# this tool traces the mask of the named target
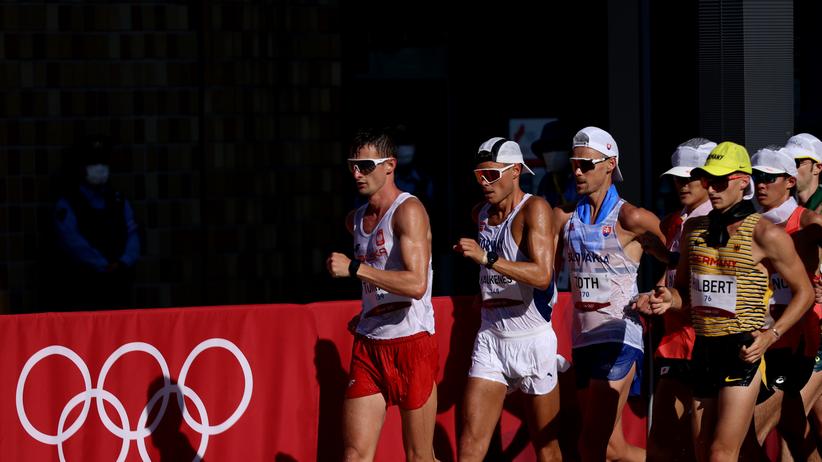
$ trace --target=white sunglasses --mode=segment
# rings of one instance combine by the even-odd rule
[[[492,184],[500,180],[503,173],[507,170],[511,168],[517,164],[512,164],[502,168],[495,168],[475,169],[474,172],[477,180],[481,185],[484,181],[488,184]]]
[[[347,159],[348,167],[352,174],[355,170],[363,175],[367,175],[374,171],[378,165],[392,159],[392,157],[385,157],[387,158],[371,159],[363,159],[351,158]]]
[[[598,163],[604,162],[610,159],[609,157],[595,159],[575,157],[569,158],[574,172],[578,167],[583,173],[591,170],[595,168]]]

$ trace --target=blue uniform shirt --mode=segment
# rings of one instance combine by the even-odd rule
[[[62,250],[74,260],[99,272],[104,272],[110,263],[99,250],[93,247],[89,242],[79,231],[77,218],[68,199],[62,197],[56,202],[54,221],[58,242]],[[127,239],[123,254],[119,257],[119,261],[127,267],[132,267],[139,258],[140,244],[134,214],[129,202],[123,199],[124,219],[127,231]],[[103,191],[91,188],[82,183],[79,188],[83,198],[87,199],[91,208],[101,210],[106,207],[106,198]]]

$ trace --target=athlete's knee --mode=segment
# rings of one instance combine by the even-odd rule
[[[459,440],[459,459],[468,461],[475,460],[482,460],[484,457],[489,443],[486,439],[473,434],[467,429],[465,429]]]
[[[416,448],[410,448],[406,450],[406,462],[430,462],[434,460],[433,455],[433,449],[431,448],[421,450]]]
[[[562,453],[558,441],[553,441],[548,444],[537,449],[537,459],[539,462],[560,461],[562,460]]]
[[[610,462],[616,462],[622,460],[625,456],[626,449],[626,445],[622,442],[617,442],[609,441],[607,446],[606,453],[606,460]]]
[[[715,442],[711,445],[709,462],[729,462],[731,461],[736,462],[739,454],[739,448],[730,446],[722,442]]]
[[[343,460],[346,462],[365,462],[373,460],[373,454],[369,454],[368,451],[362,449],[355,446],[350,445],[346,445],[344,452],[344,456]]]

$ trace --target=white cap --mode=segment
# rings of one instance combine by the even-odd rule
[[[671,157],[672,168],[661,174],[687,178],[691,176],[691,172],[694,168],[703,167],[712,149],[716,147],[716,143],[703,138],[694,138],[679,145]]]
[[[618,159],[619,154],[618,147],[613,137],[607,132],[597,127],[590,126],[582,129],[573,137],[573,147],[588,147],[593,149],[608,157],[614,157]],[[612,173],[612,178],[615,183],[623,180],[618,164],[616,168]]]
[[[523,168],[529,173],[534,174],[532,170],[524,163],[523,156],[519,144],[513,141],[500,137],[493,137],[480,145],[478,152],[477,158],[480,162],[485,161],[489,161],[507,164],[513,164],[517,163],[522,164]]]
[[[751,159],[752,169],[772,174],[787,174],[795,178],[797,174],[796,164],[793,156],[784,150],[774,146],[769,146],[756,152]]]
[[[792,155],[794,159],[800,159],[809,158],[813,160],[817,163],[822,163],[822,141],[810,134],[806,133],[801,133],[791,137],[784,148],[788,153]]]

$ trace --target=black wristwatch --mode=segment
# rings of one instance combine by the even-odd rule
[[[355,278],[357,277],[357,272],[361,264],[361,260],[355,258],[350,261],[348,268],[350,277]]]
[[[494,264],[496,263],[499,258],[498,254],[496,252],[492,251],[488,251],[486,254],[487,263],[485,264],[486,268],[487,268],[491,269]]]

